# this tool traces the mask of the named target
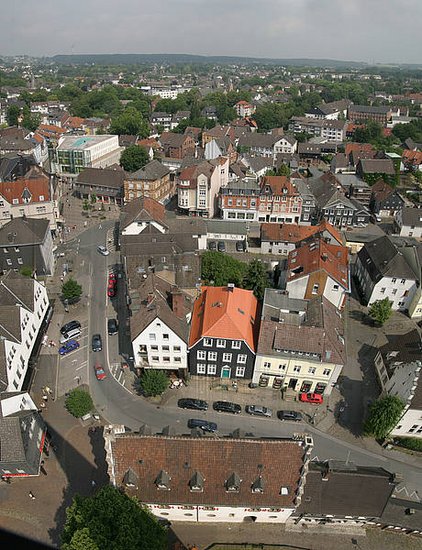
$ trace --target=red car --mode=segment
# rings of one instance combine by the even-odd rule
[[[300,401],[315,404],[322,404],[323,402],[323,397],[321,394],[315,393],[300,393],[299,397]]]
[[[102,367],[99,363],[97,363],[94,365],[94,369],[97,380],[103,380],[107,377],[106,373]]]
[[[116,293],[116,286],[114,282],[112,281],[110,281],[108,285],[107,292],[108,297],[114,297]]]
[[[113,281],[115,285],[117,282],[117,278],[115,273],[111,272],[110,274],[109,272],[109,279],[108,277],[109,284]]]

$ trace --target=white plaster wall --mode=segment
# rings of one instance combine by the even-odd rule
[[[402,285],[401,279],[397,279],[394,283],[392,278],[383,277],[378,283],[374,285],[368,304],[370,305],[377,300],[380,300],[388,297],[392,304],[392,310],[403,310],[408,309],[412,301],[414,294],[416,291],[416,280],[406,279]],[[403,306],[397,305],[401,301],[405,302]],[[394,289],[397,290],[396,294],[392,294]],[[386,288],[384,292],[380,292],[382,288]],[[408,295],[404,296],[405,291],[408,291]]]
[[[338,309],[342,308],[345,298],[346,292],[344,288],[336,281],[330,277],[327,278],[323,295],[328,300]],[[338,286],[337,290],[333,287]]]
[[[392,430],[391,435],[396,436],[402,436],[415,437],[421,439],[422,437],[422,432],[418,433],[417,434],[417,430],[410,432],[408,431],[414,426],[419,426],[419,428],[422,428],[422,410],[409,408],[404,414],[397,424],[397,426]]]
[[[12,414],[19,412],[23,410],[36,410],[37,408],[29,393],[24,393],[20,394],[11,396],[3,399],[0,404],[3,417],[6,417]]]

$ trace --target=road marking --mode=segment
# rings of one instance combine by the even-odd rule
[[[85,365],[81,365],[80,367],[76,368],[76,372],[77,371],[85,367]]]

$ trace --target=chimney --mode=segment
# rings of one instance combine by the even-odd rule
[[[234,288],[235,288],[235,284],[233,283],[228,283],[227,288],[227,289],[229,292],[233,292]]]
[[[184,299],[182,292],[177,290],[178,291],[173,291],[171,295],[172,303],[171,301],[172,306],[172,310],[175,315],[180,319],[184,318],[185,314]]]
[[[323,261],[327,261],[328,259],[328,255],[325,253],[324,252],[321,256],[321,257]]]

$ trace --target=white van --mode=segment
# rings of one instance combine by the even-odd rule
[[[60,339],[60,343],[62,344],[73,338],[74,338],[80,335],[81,333],[81,329],[79,328],[74,328],[68,332],[61,335]]]

